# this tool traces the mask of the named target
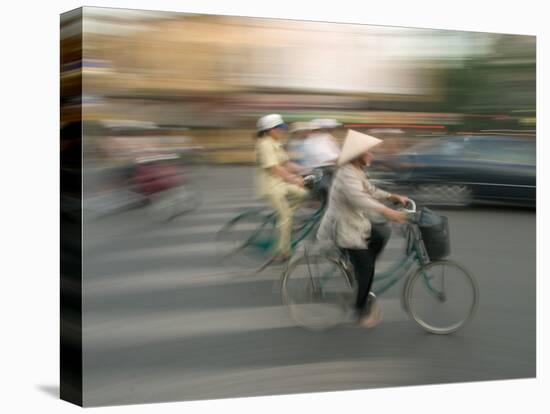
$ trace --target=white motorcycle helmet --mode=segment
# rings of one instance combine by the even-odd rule
[[[257,132],[258,136],[262,136],[264,132],[277,127],[287,129],[288,127],[281,116],[282,115],[276,114],[271,114],[261,117],[257,122]]]

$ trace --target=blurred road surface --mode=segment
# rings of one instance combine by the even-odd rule
[[[254,170],[249,167],[217,167],[205,169],[200,182],[204,193],[203,206],[197,211],[165,224],[156,223],[141,208],[85,224],[84,293],[84,404],[92,406],[229,397],[520,378],[535,376],[535,215],[533,211],[506,209],[445,210],[451,225],[452,258],[461,262],[476,275],[480,287],[481,299],[478,314],[471,324],[455,335],[441,336],[426,334],[415,325],[400,308],[401,283],[381,298],[385,321],[374,330],[365,330],[347,326],[325,333],[310,332],[295,326],[280,301],[278,282],[280,268],[270,268],[257,276],[228,266],[216,258],[215,233],[229,218],[247,206],[260,204],[254,197]],[[402,241],[395,233],[378,267],[383,268],[400,253]]]

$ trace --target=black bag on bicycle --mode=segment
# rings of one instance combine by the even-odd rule
[[[444,258],[450,254],[450,240],[449,233],[448,218],[437,214],[431,210],[425,207],[420,210],[418,226],[422,235],[423,242],[429,257],[432,261]]]

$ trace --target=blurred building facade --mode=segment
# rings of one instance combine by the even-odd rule
[[[153,122],[173,128],[189,127],[196,138],[208,148],[233,147],[233,159],[250,158],[254,122],[257,117],[269,112],[279,112],[289,121],[310,119],[316,117],[332,117],[357,128],[399,127],[408,135],[441,133],[463,129],[465,114],[481,120],[481,127],[486,127],[499,116],[499,125],[516,125],[534,128],[534,36],[503,36],[487,34],[301,21],[90,8],[84,8],[83,31],[83,116],[88,119],[131,119]],[[515,122],[503,124],[506,115]]]

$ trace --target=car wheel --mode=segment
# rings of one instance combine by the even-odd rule
[[[466,206],[472,204],[473,194],[471,188],[465,185],[451,184],[426,184],[417,186],[415,191],[416,199],[423,204],[428,205],[457,206]]]

